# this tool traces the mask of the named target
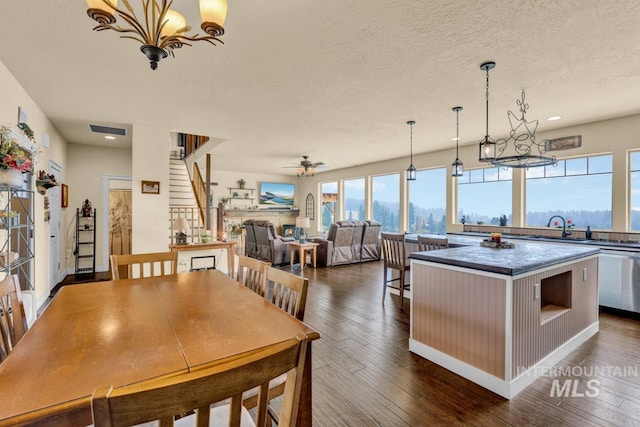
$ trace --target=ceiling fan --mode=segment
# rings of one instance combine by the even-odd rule
[[[285,168],[296,168],[296,176],[314,176],[316,169],[320,168],[321,169],[326,167],[325,162],[311,162],[308,155],[303,155],[301,160],[298,165],[292,166],[285,166]]]

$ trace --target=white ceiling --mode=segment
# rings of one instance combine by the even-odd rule
[[[522,89],[526,89],[530,107],[528,119],[540,118],[540,131],[640,112],[640,3],[636,0],[486,0],[482,1],[368,0],[230,0],[223,45],[213,47],[202,41],[176,51],[176,58],[161,60],[158,70],[152,72],[136,41],[120,39],[114,31],[95,32],[84,2],[64,0],[17,0],[1,2],[0,58],[70,143],[93,143],[87,124],[165,126],[174,131],[206,135],[224,140],[213,152],[217,168],[242,172],[293,173],[282,168],[307,153],[312,161],[324,161],[331,170],[409,155],[409,131],[406,120],[414,119],[414,153],[426,152],[454,146],[455,115],[450,108],[461,104],[460,127],[461,144],[476,143],[484,133],[484,73],[478,68],[483,61],[494,60],[498,66],[490,73],[490,134],[496,137],[508,132],[506,109],[513,109]],[[185,14],[193,27],[199,28],[196,0],[175,0],[175,8]],[[564,116],[559,122],[545,121],[551,115]]]

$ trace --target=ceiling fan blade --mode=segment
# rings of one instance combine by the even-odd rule
[[[315,162],[317,163],[313,163],[311,166],[315,168],[315,167],[322,166],[326,166],[324,162]]]

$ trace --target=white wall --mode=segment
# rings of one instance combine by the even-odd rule
[[[105,240],[109,237],[103,233],[104,222],[108,220],[105,216],[103,176],[116,176],[129,177],[132,173],[132,158],[130,149],[100,147],[81,144],[68,144],[68,162],[70,166],[68,171],[69,199],[69,207],[63,211],[67,210],[66,222],[63,231],[68,237],[68,243],[62,254],[62,258],[67,260],[68,270],[70,274],[74,272],[74,265],[75,259],[73,255],[74,246],[75,218],[77,208],[81,208],[84,200],[89,199],[93,208],[97,209],[96,258],[96,271],[108,271],[109,266],[103,264],[103,248]]]
[[[66,182],[68,174],[67,165],[67,146],[66,142],[40,109],[5,66],[0,61],[0,92],[1,96],[0,109],[0,123],[7,125],[17,130],[18,118],[18,107],[22,107],[27,113],[27,123],[34,132],[37,143],[42,143],[44,133],[49,136],[49,148],[43,148],[33,171],[43,170],[48,171],[49,160],[53,161],[62,167],[62,181]],[[40,305],[48,296],[49,274],[49,223],[44,221],[44,196],[36,192],[34,196],[35,224],[35,247],[34,280],[37,301]],[[66,221],[66,213],[63,209],[60,217],[63,225]],[[61,240],[62,249],[67,245],[66,236],[62,235]],[[61,268],[65,268],[64,264]]]
[[[132,135],[133,139],[132,160],[132,229],[132,253],[160,252],[168,250],[169,222],[169,158],[171,143],[171,135],[168,129],[152,128],[144,125],[134,124]],[[141,184],[143,180],[160,182],[160,194],[141,194]]]

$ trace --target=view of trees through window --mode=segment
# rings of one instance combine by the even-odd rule
[[[603,155],[561,160],[554,166],[531,168],[526,171],[526,226],[546,226],[553,215],[561,215],[571,227],[583,228],[612,229],[612,155]],[[562,220],[557,225],[551,224],[558,227],[562,227]]]
[[[362,178],[346,180],[343,182],[344,187],[344,220],[354,221],[357,220],[361,221],[365,220],[365,179]]]
[[[640,152],[631,152],[630,157],[630,230],[640,230]]]
[[[417,172],[416,181],[409,181],[409,205],[408,209],[409,227],[408,231],[412,233],[446,234],[446,168],[436,168],[438,169],[422,170]]]
[[[338,190],[338,182],[321,183],[322,203],[321,217],[322,231],[328,231],[331,223],[335,222],[335,212],[337,204]]]
[[[373,204],[372,208],[373,214],[373,219],[381,222],[381,231],[392,232],[398,232],[400,219],[399,216],[400,194],[400,174],[391,174],[389,175],[372,176],[372,196]]]
[[[506,218],[506,224],[512,224],[512,168],[505,168],[491,167],[466,171],[458,179],[458,195],[457,199],[458,213],[457,222],[476,224],[492,224],[499,225],[501,217]]]

